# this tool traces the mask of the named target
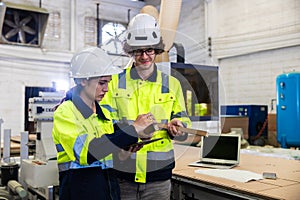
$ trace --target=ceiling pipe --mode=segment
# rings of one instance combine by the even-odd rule
[[[130,21],[130,15],[131,9],[128,9],[127,12],[127,27]]]
[[[101,40],[100,42],[100,26],[99,11],[99,5],[101,4],[97,3],[96,6],[96,24],[97,38],[97,46],[100,46],[102,42]]]
[[[77,47],[76,44],[77,43],[76,36],[77,20],[76,15],[77,17],[76,1],[71,0],[69,1],[70,3],[70,36],[69,40],[70,44],[70,50],[71,52],[75,52]]]
[[[177,53],[177,63],[185,63],[185,51],[183,45],[180,43],[173,43]]]

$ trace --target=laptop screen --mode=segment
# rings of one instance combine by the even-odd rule
[[[239,161],[240,141],[240,136],[238,135],[224,134],[220,135],[210,135],[207,137],[203,137],[201,149],[202,154],[201,156],[202,160],[209,161],[213,161],[215,162],[220,160],[221,161],[225,163],[237,162]]]

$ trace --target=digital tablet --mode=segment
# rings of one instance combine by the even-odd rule
[[[153,142],[158,141],[164,138],[154,138],[156,139],[144,140],[143,140],[139,142],[135,143],[129,146],[136,146],[149,144]]]

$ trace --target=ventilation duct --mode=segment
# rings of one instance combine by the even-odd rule
[[[30,46],[41,47],[46,27],[49,14],[46,9],[24,5],[20,5],[6,2],[0,2],[0,32],[1,34],[0,39],[0,43],[5,44],[21,45]]]
[[[165,45],[165,52],[161,54],[156,56],[155,62],[169,62],[169,57],[168,52],[173,45],[175,39],[177,27],[179,22],[180,12],[181,10],[182,0],[161,0],[160,11],[158,16],[157,12],[158,13],[157,9],[153,6],[149,5],[144,6],[141,10],[140,12],[142,13],[146,13],[150,15],[151,15],[157,19],[158,18],[161,34],[161,36]]]

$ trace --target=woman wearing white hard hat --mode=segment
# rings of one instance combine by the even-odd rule
[[[88,200],[120,199],[118,184],[112,170],[113,164],[112,157],[112,153],[118,152],[120,148],[125,148],[130,145],[137,142],[139,138],[148,138],[152,136],[144,134],[142,130],[153,122],[148,120],[147,114],[139,115],[132,125],[116,129],[113,124],[108,112],[99,105],[100,102],[108,90],[108,84],[111,79],[111,75],[121,73],[121,69],[113,65],[108,55],[102,50],[96,47],[92,47],[84,50],[74,55],[71,61],[71,67],[70,76],[74,79],[76,86],[69,91],[61,104],[59,105],[54,113],[53,139],[57,150],[57,157],[59,173],[59,192],[60,200],[75,200],[90,199]]]

